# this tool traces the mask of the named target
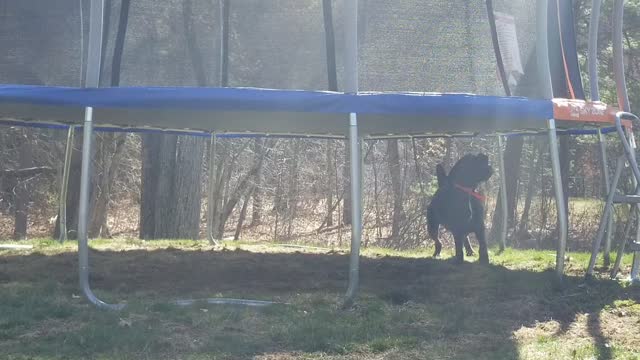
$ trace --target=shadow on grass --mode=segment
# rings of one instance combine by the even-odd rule
[[[609,341],[604,335],[602,330],[600,313],[590,313],[588,319],[588,327],[589,333],[595,341],[595,345],[598,353],[598,360],[608,360],[613,359],[611,348]]]
[[[66,253],[50,256],[39,254],[0,257],[0,349],[3,353],[26,357],[34,355],[69,358],[102,355],[120,358],[198,357],[213,354],[219,358],[246,358],[269,353],[323,352],[332,354],[381,353],[395,349],[406,351],[402,358],[445,357],[460,359],[514,359],[520,357],[513,333],[520,328],[553,319],[559,322],[564,332],[574,321],[577,314],[590,313],[588,327],[601,359],[613,358],[599,320],[600,311],[618,299],[640,298],[638,288],[626,288],[610,280],[593,280],[586,284],[581,277],[567,277],[564,289],[556,289],[553,271],[534,272],[468,263],[457,265],[448,260],[391,257],[363,258],[361,262],[362,299],[352,311],[339,311],[337,301],[346,288],[348,256],[331,254],[279,253],[254,253],[243,251],[190,251],[168,249],[151,251],[139,250],[121,252],[91,251],[92,283],[100,295],[112,301],[130,299],[131,305],[123,314],[96,311],[76,297],[76,253]],[[249,297],[287,301],[294,305],[262,310],[200,306],[180,310],[162,303],[169,299],[212,296]]]

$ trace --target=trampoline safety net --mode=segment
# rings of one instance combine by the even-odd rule
[[[223,3],[228,4],[228,86],[316,90],[328,90],[325,15],[322,0],[206,0],[106,0],[101,86],[221,86]],[[483,95],[505,95],[496,64],[487,9],[485,1],[451,0],[409,1],[359,0],[359,85],[361,91],[465,92]],[[54,6],[38,0],[11,0],[0,3],[0,83],[69,86],[81,86],[84,69],[89,27],[89,0],[57,0]],[[535,96],[522,79],[535,78],[535,54],[535,1],[513,0],[496,0],[493,5],[505,69],[516,95]],[[343,90],[344,0],[335,0],[331,2],[338,90]],[[117,56],[118,36],[124,36],[121,58]]]

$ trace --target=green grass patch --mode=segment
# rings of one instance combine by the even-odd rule
[[[601,276],[586,283],[583,279],[588,254],[568,253],[569,275],[561,288],[554,281],[555,252],[523,250],[490,251],[491,266],[481,266],[473,259],[461,266],[448,259],[430,259],[430,249],[408,252],[374,249],[363,250],[361,295],[355,307],[342,309],[342,296],[347,277],[347,257],[343,251],[283,247],[251,243],[231,243],[215,250],[205,241],[172,241],[104,240],[92,241],[93,283],[99,296],[111,300],[128,299],[128,307],[120,312],[98,311],[77,295],[75,252],[76,244],[43,239],[31,241],[33,251],[5,251],[0,254],[0,351],[6,359],[247,359],[270,360],[311,359],[428,359],[632,359],[640,357],[640,339],[636,336],[640,317],[640,289]],[[201,304],[179,308],[168,301],[184,296],[277,298],[290,304],[261,308]]]

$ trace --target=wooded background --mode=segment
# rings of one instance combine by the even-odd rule
[[[215,216],[219,219],[218,237],[248,240],[272,240],[336,246],[349,244],[350,206],[348,155],[344,140],[252,138],[219,139],[218,143]],[[90,226],[90,237],[126,236],[147,239],[179,238],[202,239],[206,223],[206,201],[208,141],[201,137],[149,134],[104,133],[96,133]],[[412,248],[428,245],[423,207],[435,190],[435,165],[443,162],[447,168],[466,152],[486,152],[497,170],[496,137],[483,137],[471,139],[428,139],[367,141],[364,147],[364,246]],[[0,134],[0,238],[58,237],[57,208],[66,136],[62,130],[5,127]],[[505,154],[510,245],[525,247],[553,247],[556,230],[555,213],[548,147],[545,136],[519,136],[507,138]],[[237,56],[226,59],[234,68],[233,77],[217,78],[204,70],[218,66],[209,63],[215,56],[204,50],[203,39],[197,39],[195,26],[208,26],[211,14],[190,0],[170,1],[176,13],[197,21],[182,21],[180,16],[169,16],[171,9],[160,7],[147,17],[163,19],[168,32],[180,32],[183,42],[171,37],[153,40],[165,42],[167,54],[176,54],[176,62],[162,77],[168,85],[229,86],[246,82],[266,87],[289,88],[298,80],[277,78],[291,64],[280,63],[268,67]],[[562,172],[570,211],[569,246],[575,249],[586,247],[594,235],[602,205],[603,183],[599,151],[596,136],[561,137]],[[136,23],[126,24],[130,11],[135,11],[136,1],[108,1],[106,33],[105,60],[101,83],[106,86],[119,86],[124,70],[154,76],[144,64],[155,62],[141,41],[136,64],[123,64],[121,52],[139,49],[123,49],[125,36],[136,32]],[[637,55],[640,44],[640,0],[626,1],[625,30],[627,77],[632,108],[640,103],[640,61]],[[599,53],[602,100],[610,104],[616,104],[610,37],[611,0],[603,5]],[[76,236],[79,190],[81,135],[75,138],[67,205],[69,238]],[[591,0],[574,1],[578,47],[582,70],[586,70],[587,33]],[[298,16],[271,18],[266,7],[247,20],[258,30],[276,20],[293,43],[305,41],[286,29],[302,29]],[[487,224],[495,229],[500,217],[494,217],[498,194],[496,175],[482,189],[488,195]],[[310,80],[305,88],[338,90],[337,79],[325,76]],[[4,10],[3,19],[14,19],[10,26],[16,31],[27,31],[27,24],[16,20],[26,15],[10,8]],[[231,32],[229,41],[248,48],[268,45],[243,40],[242,31]],[[609,136],[610,170],[619,151],[617,140]],[[323,48],[315,57],[319,66],[328,66]],[[22,84],[29,75],[27,71],[15,75]],[[42,42],[42,47],[55,47],[57,42]],[[186,52],[189,66],[181,66]],[[630,178],[625,178],[625,186],[631,187]],[[233,6],[250,6],[238,1]],[[35,77],[30,83],[44,83]],[[584,73],[585,89],[589,81]],[[127,84],[136,84],[128,77]]]

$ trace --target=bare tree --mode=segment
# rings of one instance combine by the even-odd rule
[[[538,176],[542,171],[542,159],[543,153],[540,142],[536,140],[533,143],[533,149],[531,152],[528,163],[528,170],[529,168],[528,178],[527,191],[523,208],[519,224],[517,227],[517,238],[530,238],[531,236],[529,232],[529,217],[531,210],[535,188],[537,182]]]
[[[30,197],[30,192],[28,186],[29,182],[27,177],[18,178],[15,190],[15,206],[14,239],[18,240],[22,240],[27,237],[28,223],[28,216]],[[19,161],[20,168],[31,168],[33,165],[33,158],[32,145],[27,133],[25,130],[22,130],[18,147]]]
[[[253,198],[252,205],[252,216],[251,227],[255,226],[260,225],[262,221],[263,199],[263,191],[262,187],[263,179],[262,162],[257,170],[254,183],[254,188],[252,194]],[[264,152],[264,138],[257,138],[254,140],[254,144],[253,151],[256,156],[261,156]]]
[[[388,140],[387,147],[387,159],[392,186],[393,200],[393,205],[391,237],[395,239],[399,236],[402,223],[405,218],[403,206],[402,170],[400,161],[398,140]]]

